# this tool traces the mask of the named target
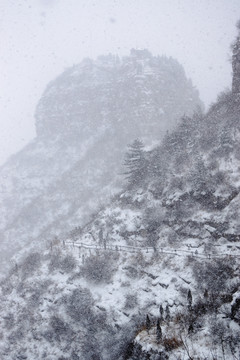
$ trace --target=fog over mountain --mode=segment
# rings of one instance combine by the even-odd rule
[[[49,81],[74,64],[79,64],[86,56],[94,59],[101,54],[117,54],[121,57],[129,54],[131,48],[147,49],[154,55],[163,54],[174,57],[183,65],[187,75],[199,90],[201,99],[207,108],[215,99],[218,93],[231,85],[230,45],[235,34],[235,24],[238,18],[239,8],[239,0],[202,0],[194,3],[190,0],[131,0],[126,4],[125,0],[116,1],[112,0],[9,0],[0,2],[0,85],[0,165],[35,137],[34,112],[39,99]]]
[[[239,279],[240,239],[239,217],[240,180],[240,125],[239,120],[240,98],[240,35],[233,45],[233,86],[231,91],[223,92],[205,115],[200,109],[192,115],[184,115],[168,133],[151,148],[146,148],[139,138],[126,147],[133,134],[127,114],[131,114],[133,123],[139,122],[139,135],[148,134],[145,139],[150,142],[162,135],[161,124],[157,133],[151,133],[151,121],[155,122],[157,109],[160,118],[179,96],[191,113],[193,104],[202,105],[176,61],[164,58],[154,58],[147,52],[132,52],[131,56],[120,61],[109,57],[94,62],[88,61],[68,71],[50,85],[40,101],[37,113],[38,138],[12,160],[7,169],[13,176],[13,166],[23,169],[30,179],[35,179],[31,169],[42,173],[39,184],[35,180],[34,187],[39,195],[21,190],[25,202],[31,204],[23,209],[19,206],[19,216],[11,225],[13,230],[5,231],[15,247],[17,238],[27,253],[24,258],[18,254],[8,275],[1,281],[0,336],[0,353],[3,360],[21,359],[76,360],[138,360],[211,359],[237,359],[239,354],[240,327],[240,283]],[[85,224],[81,224],[82,214],[88,214],[82,200],[94,202],[103,193],[105,203]],[[178,82],[173,82],[161,103],[157,95],[166,81],[154,81],[167,78],[171,82],[172,72],[183,81],[178,94]],[[116,180],[125,148],[125,182]],[[121,103],[123,111],[103,96],[103,88],[113,97],[113,90],[117,91],[116,104]],[[121,182],[121,190],[107,203],[104,191],[109,188],[113,192]],[[46,245],[42,243],[54,229],[62,234],[57,238],[50,238]],[[99,104],[99,98],[104,105],[98,120],[94,110]],[[30,170],[24,161],[30,154],[31,148],[32,164]],[[92,135],[86,143],[80,141],[82,133]],[[92,100],[93,107],[86,106],[86,92]],[[124,74],[121,83],[113,68]],[[133,82],[139,91],[131,94]],[[74,225],[79,224],[68,233],[64,231]],[[93,97],[92,88],[96,88],[97,98]],[[59,102],[52,101],[54,92]],[[33,233],[40,238],[33,241]],[[85,109],[86,119],[80,109]],[[64,123],[64,107],[67,115]],[[49,113],[49,124],[45,117]],[[188,97],[182,97],[183,90]],[[25,246],[31,242],[30,249]],[[145,125],[148,118],[149,128]]]
[[[106,202],[119,189],[123,179],[121,167],[128,144],[139,136],[150,147],[155,141],[161,139],[166,129],[171,129],[182,115],[191,115],[197,108],[202,107],[197,91],[186,77],[183,68],[176,60],[165,57],[154,57],[146,50],[132,50],[130,56],[122,58],[114,56],[101,56],[95,61],[87,59],[80,64],[68,69],[48,85],[38,104],[36,111],[36,122],[37,138],[11,159],[1,168],[1,207],[2,211],[1,224],[3,259],[10,259],[5,254],[11,254],[37,239],[39,243],[63,231],[82,224],[88,220],[89,214],[101,204]]]
[[[240,353],[240,176],[240,20],[237,24],[237,35],[231,48],[232,88],[222,92],[206,112],[196,89],[177,60],[163,56],[154,56],[147,50],[132,49],[128,56],[100,56],[95,60],[87,59],[67,70],[47,86],[36,108],[36,138],[0,168],[1,241],[0,318],[0,359],[5,360],[31,360],[36,359],[59,360],[237,360]]]

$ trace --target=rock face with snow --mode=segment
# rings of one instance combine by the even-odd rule
[[[141,137],[147,145],[161,137],[164,131],[174,125],[179,117],[185,114],[192,114],[197,105],[201,105],[197,92],[186,77],[183,69],[176,60],[163,57],[154,57],[147,51],[132,50],[130,56],[120,59],[114,56],[99,57],[95,62],[88,59],[66,71],[48,85],[40,101],[36,111],[36,123],[37,137],[19,153],[10,158],[0,171],[0,195],[1,213],[0,226],[2,254],[1,264],[17,251],[32,243],[36,238],[35,246],[50,237],[87,221],[91,212],[119,189],[119,175],[126,146],[137,137]]]
[[[75,135],[79,142],[97,133],[102,129],[110,129],[120,142],[124,141],[127,136],[128,141],[141,136],[148,141],[159,139],[159,135],[163,130],[163,124],[168,128],[176,123],[176,119],[180,118],[184,113],[188,114],[193,112],[199,103],[198,92],[192,88],[191,81],[186,78],[183,68],[175,59],[163,57],[154,57],[146,50],[132,50],[130,56],[121,59],[116,56],[103,56],[94,61],[87,59],[80,64],[69,69],[53,82],[49,84],[38,105],[36,113],[36,127],[38,136],[52,138],[57,135],[71,138]]]

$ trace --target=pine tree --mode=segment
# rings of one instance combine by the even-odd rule
[[[192,296],[190,288],[188,291],[187,297],[188,303],[188,307],[189,311],[192,310]]]
[[[233,148],[233,140],[231,132],[233,130],[228,126],[227,126],[223,128],[220,134],[220,143],[219,152],[224,155],[229,155]]]
[[[160,343],[162,339],[162,332],[160,324],[160,319],[158,319],[156,329],[156,333],[157,343]]]
[[[149,317],[147,313],[146,320],[146,328],[149,335],[149,331],[151,326],[151,322]]]
[[[194,166],[191,172],[191,177],[192,187],[195,192],[200,193],[204,191],[207,191],[208,177],[207,169],[206,168],[203,159],[199,157],[196,161]]]
[[[165,316],[166,321],[170,321],[170,312],[169,305],[167,305],[165,311],[166,315]]]
[[[161,322],[163,319],[164,310],[162,305],[160,305],[159,309]]]
[[[127,169],[128,170],[124,173],[127,177],[129,184],[133,185],[137,185],[140,183],[143,178],[144,173],[146,170],[146,162],[144,150],[143,151],[144,147],[142,140],[136,139],[133,143],[128,146],[128,151],[126,154],[125,158],[124,165]]]

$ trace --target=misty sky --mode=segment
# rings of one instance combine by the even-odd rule
[[[199,90],[201,98],[207,106],[215,99],[218,93],[231,85],[230,45],[236,35],[235,25],[240,15],[240,0],[74,0],[0,0],[0,129],[0,164],[9,156],[21,148],[35,136],[34,119],[35,107],[46,85],[66,68],[81,61],[85,57],[95,57],[101,54],[114,53],[121,55],[127,55],[131,48],[148,48],[154,56],[163,54],[177,58],[184,67],[187,74]]]

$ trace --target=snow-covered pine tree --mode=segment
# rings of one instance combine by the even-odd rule
[[[193,168],[191,171],[191,178],[192,188],[196,194],[197,193],[206,192],[208,189],[208,173],[203,160],[199,155],[196,160]]]
[[[128,145],[128,151],[126,154],[125,158],[124,165],[127,169],[127,171],[123,174],[127,176],[127,179],[130,185],[138,185],[141,181],[143,179],[143,175],[146,170],[146,161],[144,151],[144,146],[143,142],[139,139],[136,139],[132,144]]]
[[[220,142],[219,153],[223,155],[229,155],[233,149],[234,145],[233,140],[231,134],[232,129],[228,126],[225,126],[222,130],[220,134],[220,138],[219,140]]]
[[[151,325],[151,322],[149,317],[147,313],[146,318],[146,327],[148,334],[150,329]]]
[[[166,321],[170,321],[170,312],[169,305],[166,305],[165,314],[166,314],[165,317]]]
[[[187,296],[188,306],[189,311],[193,310],[192,309],[192,294],[190,289],[189,288]]]
[[[164,310],[162,305],[161,303],[159,308],[160,316],[161,322],[163,319]]]
[[[156,333],[157,343],[160,343],[162,339],[162,332],[160,324],[160,319],[158,319],[157,322],[156,329]]]

